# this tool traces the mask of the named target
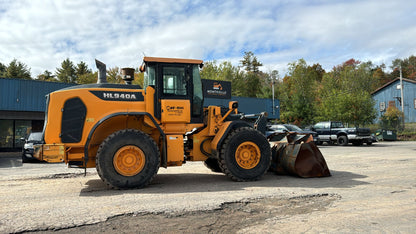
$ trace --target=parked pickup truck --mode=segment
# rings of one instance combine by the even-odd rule
[[[322,142],[327,142],[331,144],[336,142],[338,145],[345,146],[350,142],[354,145],[358,146],[364,144],[371,145],[373,141],[369,128],[345,128],[342,122],[336,121],[329,121],[325,122],[320,122],[314,125],[310,130],[317,132],[320,141],[316,144],[322,144]]]

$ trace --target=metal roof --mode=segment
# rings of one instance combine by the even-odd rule
[[[20,79],[0,78],[0,110],[5,111],[37,111],[44,112],[46,108],[46,101],[45,96],[51,92],[64,88],[69,87],[75,85],[75,84],[62,83]]]
[[[394,79],[389,82],[388,82],[371,93],[373,95],[375,94],[386,87],[395,82],[398,80],[400,80],[400,77],[398,77]],[[416,80],[406,79],[408,78],[402,78],[402,80],[408,82],[416,84]]]

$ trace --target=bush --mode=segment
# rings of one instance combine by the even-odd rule
[[[390,106],[389,108],[388,106],[386,113],[380,117],[380,126],[382,129],[386,129],[393,130],[402,131],[403,129],[403,120],[404,116],[403,112],[399,110],[394,106]]]

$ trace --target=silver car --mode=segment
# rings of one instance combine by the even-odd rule
[[[22,162],[25,163],[30,162],[34,162],[39,161],[33,157],[34,145],[43,143],[42,138],[42,132],[32,132],[26,140],[22,150]]]

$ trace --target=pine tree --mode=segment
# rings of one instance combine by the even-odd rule
[[[5,77],[10,78],[28,79],[29,80],[33,78],[31,78],[30,69],[25,64],[20,62],[15,59],[13,60],[12,60],[6,69],[4,75]]]
[[[44,73],[38,75],[37,78],[38,80],[45,81],[56,81],[55,77],[50,71],[46,70],[45,69]]]
[[[76,70],[72,61],[68,60],[70,59],[68,58],[61,63],[61,68],[57,68],[55,73],[56,75],[56,76],[60,82],[69,83],[75,83],[76,81],[77,76],[76,75]]]

